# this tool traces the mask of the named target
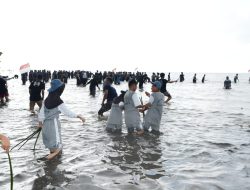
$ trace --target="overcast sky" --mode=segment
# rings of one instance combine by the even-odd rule
[[[29,63],[33,69],[37,68],[44,69],[92,69],[111,70],[115,68],[119,70],[133,70],[137,67],[141,70],[149,71],[220,72],[247,72],[250,68],[250,0],[244,0],[163,0],[122,0],[90,0],[86,1],[80,0],[47,0],[37,1],[31,0],[13,1],[0,0],[0,50],[4,53],[0,58],[0,68],[18,69],[22,64]]]

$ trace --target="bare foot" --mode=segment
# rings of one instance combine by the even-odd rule
[[[144,134],[144,130],[141,130],[136,133],[138,135],[143,135]]]
[[[57,150],[50,154],[46,157],[48,160],[51,160],[57,156],[61,151],[62,150],[58,149]]]

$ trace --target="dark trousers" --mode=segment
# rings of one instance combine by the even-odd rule
[[[109,111],[111,108],[112,104],[111,100],[110,102],[108,102],[102,105],[102,106],[98,112],[98,115],[103,115],[103,113]]]

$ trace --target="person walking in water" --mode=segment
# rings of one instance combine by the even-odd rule
[[[197,81],[196,73],[195,72],[193,79],[193,83],[196,83]]]
[[[136,132],[138,135],[142,135],[144,133],[140,117],[139,109],[143,107],[143,106],[139,100],[139,99],[136,93],[135,93],[137,89],[137,83],[135,79],[131,79],[128,84],[129,88],[124,97],[124,101],[125,117],[125,123],[129,134],[130,133],[134,133],[136,130]]]
[[[206,75],[204,73],[204,76],[202,78],[202,83],[206,82],[205,81],[205,79]]]
[[[8,90],[7,82],[4,78],[0,76],[0,103],[4,103],[4,98],[7,103],[9,101],[9,97]]]
[[[236,74],[234,78],[234,83],[240,82],[239,81],[238,74]]]
[[[224,88],[227,89],[231,89],[231,81],[227,75],[225,82],[224,80]]]
[[[38,76],[36,80],[32,82],[31,83],[29,87],[30,99],[30,110],[33,114],[34,112],[34,108],[36,103],[39,107],[39,109],[41,109],[43,100],[44,98],[45,83],[41,81],[42,77],[40,76]]]
[[[59,119],[60,112],[67,116],[71,118],[78,118],[83,122],[85,122],[85,119],[80,115],[78,115],[74,113],[68,109],[63,101],[60,97],[62,94],[64,90],[65,86],[64,82],[63,84],[59,79],[55,79],[51,81],[51,87],[48,91],[49,93],[43,104],[38,116],[39,122],[39,126],[37,127],[42,128],[42,130],[43,142],[46,148],[50,149],[50,153],[47,157],[47,159],[51,160],[52,159],[59,154],[62,150],[61,126]]]
[[[95,74],[93,78],[93,79],[90,80],[86,85],[90,84],[89,87],[90,95],[94,97],[95,97],[96,91],[96,86],[100,91],[100,87],[98,85],[98,78]]]
[[[148,103],[143,106],[143,111],[148,110],[144,118],[143,127],[144,127],[144,131],[149,131],[150,126],[152,130],[151,132],[156,134],[159,133],[161,119],[162,115],[164,100],[164,93],[163,95],[160,91],[162,85],[161,82],[157,81],[153,83],[151,88],[152,92],[151,94],[147,92],[146,93],[146,94],[149,98],[149,103]]]
[[[161,87],[160,92],[164,94],[164,95],[168,97],[166,101],[164,102],[167,103],[172,99],[172,98],[171,94],[167,91],[167,83],[172,83],[177,82],[177,80],[175,81],[169,81],[165,79],[165,75],[166,74],[162,73],[160,75],[160,80],[159,80],[161,83]]]
[[[181,72],[180,76],[179,79],[180,77],[180,82],[184,82],[185,78],[184,80],[184,76],[183,72]]]
[[[104,82],[104,93],[102,102],[101,106],[102,105],[99,111],[98,110],[98,114],[99,118],[103,117],[103,113],[108,111],[110,110],[112,105],[113,99],[117,97],[117,93],[115,88],[111,86],[113,82],[113,80],[109,77],[107,77]],[[106,100],[106,104],[105,102]]]
[[[122,128],[123,121],[122,118],[122,112],[124,108],[124,96],[126,92],[127,91],[121,91],[121,93],[118,97],[114,98],[111,109],[110,114],[108,118],[107,124],[106,126],[106,130],[109,132],[121,132]]]
[[[0,134],[0,141],[2,145],[3,146],[1,146],[3,150],[5,150],[8,154],[10,146],[10,142],[8,138],[9,137],[4,136],[6,135]]]

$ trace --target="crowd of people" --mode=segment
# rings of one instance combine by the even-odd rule
[[[103,114],[110,110],[110,113],[107,119],[106,128],[108,132],[121,132],[123,123],[123,111],[125,118],[125,123],[128,133],[140,135],[149,131],[155,134],[159,134],[160,129],[160,125],[163,109],[163,105],[171,100],[172,96],[167,90],[167,83],[184,82],[185,78],[182,72],[177,80],[171,80],[171,75],[169,72],[166,80],[165,73],[153,73],[150,78],[146,73],[140,72],[133,73],[129,72],[101,72],[97,71],[94,73],[87,71],[54,71],[53,73],[45,70],[36,70],[22,74],[21,79],[24,86],[29,79],[30,111],[34,113],[34,108],[37,104],[39,108],[38,118],[39,122],[38,126],[42,128],[43,140],[45,147],[49,149],[50,153],[46,158],[51,159],[61,153],[62,148],[61,133],[61,126],[58,114],[62,113],[72,118],[78,118],[85,123],[85,118],[69,110],[64,102],[60,98],[69,79],[75,79],[77,86],[85,87],[89,84],[90,95],[95,96],[96,88],[100,88],[99,84],[102,84],[103,96],[101,107],[98,112],[99,119],[105,118]],[[9,97],[7,85],[8,78],[4,77],[0,77],[0,94],[1,102],[8,101]],[[141,91],[146,82],[152,83],[151,92],[144,92],[148,98],[148,103],[144,104],[142,100],[138,96],[136,92],[138,87]],[[122,82],[127,82],[129,89],[118,94],[113,84],[118,85]],[[8,138],[0,134],[0,139],[3,149],[8,151],[10,146]],[[228,76],[224,82],[224,89],[231,89],[231,81]],[[48,83],[51,79],[51,86],[48,90],[48,96],[44,99],[45,83]],[[193,75],[193,83],[197,83],[197,75]],[[234,78],[235,83],[239,82],[238,73]],[[201,82],[204,83],[206,75],[203,75]],[[141,120],[140,113],[143,113],[143,120]]]

